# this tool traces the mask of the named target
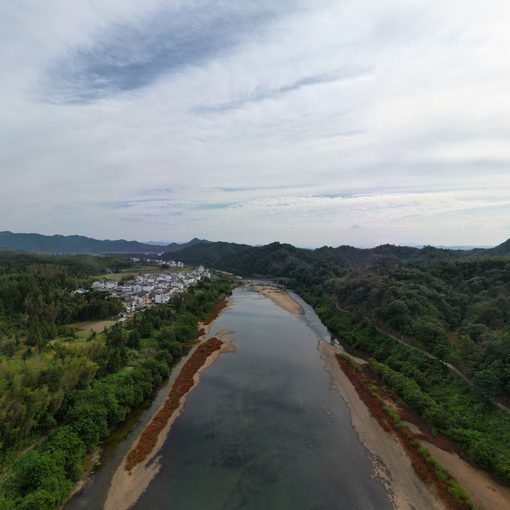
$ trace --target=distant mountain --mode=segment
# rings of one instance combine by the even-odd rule
[[[497,246],[488,250],[486,250],[492,254],[490,255],[498,255],[503,256],[510,255],[510,239],[509,239]]]
[[[185,248],[193,246],[197,244],[213,244],[212,242],[207,240],[201,239],[199,239],[195,237],[196,238],[194,238],[188,242],[179,244],[174,242],[167,245],[166,245],[162,251],[167,252],[173,252],[181,250]]]
[[[157,245],[124,240],[99,240],[83,236],[74,235],[68,236],[56,235],[48,236],[32,233],[16,233],[4,231],[0,233],[0,250],[7,250],[46,253],[73,254],[83,253],[90,254],[113,253],[151,253],[170,252],[185,247],[191,246],[198,243],[208,243],[208,241],[195,239],[183,244],[173,243],[166,245]]]
[[[444,245],[439,245],[434,247],[443,249],[460,250],[464,250],[462,251],[477,249],[489,249],[493,247],[490,245],[462,245],[458,246]]]

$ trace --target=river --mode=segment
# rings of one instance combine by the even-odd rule
[[[234,290],[231,306],[213,324],[210,334],[225,329],[234,330],[236,352],[224,354],[202,373],[200,383],[187,398],[184,410],[175,422],[159,453],[160,470],[133,508],[139,510],[173,509],[178,510],[389,510],[392,506],[383,485],[374,475],[369,455],[352,427],[348,407],[332,386],[317,346],[320,339],[330,340],[329,334],[312,309],[297,296],[292,296],[304,307],[305,315],[292,315],[249,287],[243,286]],[[140,417],[129,435],[114,448],[91,484],[66,505],[66,510],[100,509],[113,471],[132,442],[154,411],[155,404]],[[168,388],[164,388],[157,397],[161,402]]]

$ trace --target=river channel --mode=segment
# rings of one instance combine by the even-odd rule
[[[132,509],[141,510],[390,510],[392,505],[382,483],[374,475],[369,455],[352,427],[348,407],[333,387],[317,347],[320,339],[330,340],[329,334],[312,309],[297,296],[291,295],[304,307],[305,315],[292,315],[246,285],[234,290],[231,306],[212,325],[211,334],[224,329],[234,330],[236,352],[224,354],[201,374],[200,384],[188,395],[183,412],[176,420],[159,453],[160,470]],[[92,483],[66,505],[66,510],[101,509],[111,477],[123,455],[154,411],[156,404],[140,417],[127,437],[113,448]],[[168,387],[161,390],[157,397],[161,402]]]

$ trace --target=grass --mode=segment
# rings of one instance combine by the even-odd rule
[[[158,266],[143,266],[138,269],[134,270],[129,268],[119,272],[113,273],[106,273],[93,276],[95,279],[116,281],[117,282],[124,278],[131,277],[147,273],[156,274],[166,273],[185,272],[189,272],[194,268],[187,266],[180,268],[175,267],[163,269]]]
[[[464,505],[473,510],[476,509],[465,491],[449,473],[443,466],[432,457],[427,449],[423,447],[419,447],[418,452],[425,460],[429,464],[434,468],[436,475],[440,480],[448,485],[448,491],[458,503]]]
[[[98,321],[93,321],[78,323],[71,324],[76,330],[76,334],[78,338],[86,339],[92,332],[101,333],[105,328],[113,325],[117,322],[116,319],[105,319]]]

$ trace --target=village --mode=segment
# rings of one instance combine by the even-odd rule
[[[185,272],[159,273],[147,273],[135,276],[127,281],[119,283],[111,280],[94,281],[91,287],[95,290],[103,290],[118,298],[123,302],[126,314],[149,307],[156,304],[162,304],[170,302],[173,298],[196,284],[201,280],[205,278],[210,278],[210,272],[201,266],[191,271]],[[181,262],[179,265],[175,267],[182,267]]]

